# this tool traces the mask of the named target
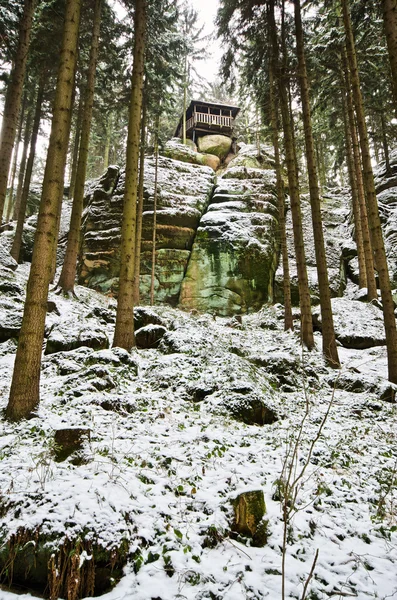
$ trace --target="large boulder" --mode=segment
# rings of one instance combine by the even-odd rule
[[[163,155],[169,158],[183,162],[210,167],[215,171],[219,168],[221,160],[217,156],[208,155],[198,152],[197,152],[195,144],[191,140],[187,140],[187,144],[183,144],[179,138],[174,138],[166,143],[162,151]]]
[[[212,154],[218,157],[222,160],[229,154],[232,144],[232,139],[228,136],[217,134],[212,134],[201,137],[198,138],[197,143],[199,151],[203,153]]]
[[[82,347],[86,347],[98,350],[109,348],[109,340],[101,325],[95,319],[88,319],[83,322],[79,323],[74,320],[67,320],[54,324],[49,334],[46,345],[45,353],[50,354],[58,352],[73,350]]]
[[[275,163],[273,153],[273,149],[268,146],[261,144],[259,148],[255,145],[247,144],[240,142],[238,146],[238,155],[230,155],[230,160],[228,164],[229,167],[236,167],[259,168],[274,169]]]

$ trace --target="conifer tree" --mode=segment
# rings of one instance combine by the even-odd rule
[[[142,236],[144,188],[144,162],[145,154],[146,132],[146,115],[147,113],[145,97],[145,93],[144,92],[141,125],[141,142],[139,162],[138,200],[137,207],[136,240],[134,262],[134,287],[133,298],[134,306],[140,304],[140,268],[141,250]]]
[[[301,335],[303,343],[311,350],[314,346],[313,328],[312,321],[310,293],[309,289],[303,235],[297,160],[294,135],[287,84],[287,56],[285,38],[284,5],[283,1],[283,16],[282,31],[283,61],[279,81],[279,94],[282,117],[284,136],[285,156],[287,168],[291,206],[295,252],[297,267],[299,298],[301,314]],[[271,21],[270,25],[275,32],[276,30],[274,14],[270,14]]]
[[[37,94],[36,104],[31,137],[30,144],[29,155],[24,176],[23,186],[19,206],[17,217],[17,223],[12,246],[10,253],[13,258],[20,263],[20,255],[22,240],[23,229],[31,179],[32,175],[36,149],[37,140],[41,118],[45,84],[46,78],[45,72],[40,79]]]
[[[346,97],[348,128],[350,135],[353,157],[353,163],[355,178],[357,186],[357,192],[360,211],[360,221],[363,239],[363,248],[365,260],[367,295],[367,299],[370,301],[377,298],[377,291],[373,253],[368,220],[368,214],[364,186],[360,146],[358,137],[354,107],[352,92],[351,78],[347,58],[346,48],[342,47],[342,64],[345,80]]]
[[[91,124],[94,100],[95,74],[98,57],[101,14],[101,6],[102,0],[95,0],[93,20],[93,29],[90,54],[89,65],[85,94],[84,108],[82,118],[82,125],[79,149],[79,156],[76,175],[74,195],[70,223],[68,238],[64,260],[60,277],[58,284],[58,288],[65,294],[70,294],[74,293],[74,286],[76,274],[78,253],[79,249],[80,234],[84,197],[84,189],[87,165]]]
[[[23,125],[24,125],[27,100],[27,93],[25,89],[22,103],[18,128],[18,132],[16,141],[14,145],[12,166],[10,184],[10,189],[8,195],[8,201],[6,215],[6,222],[9,222],[14,209],[14,202],[15,204],[14,193],[15,181],[17,169],[18,157],[19,149],[22,138]],[[14,213],[13,216],[14,219]]]
[[[145,55],[147,4],[146,0],[136,0],[134,24],[134,56],[127,147],[124,204],[121,237],[121,250],[119,288],[115,330],[113,346],[130,350],[135,344],[133,311],[134,256],[135,252],[137,190],[138,186],[138,168],[140,144],[141,116],[144,77]]]
[[[27,58],[34,12],[35,0],[25,0],[23,12],[20,23],[19,31],[18,44],[14,61],[14,66],[11,75],[11,79],[7,89],[0,140],[0,221],[1,223],[6,198],[8,177],[11,159],[15,138],[19,112],[21,103]]]
[[[281,161],[280,157],[277,100],[277,82],[278,72],[277,57],[278,53],[277,44],[277,34],[273,30],[273,36],[269,26],[269,47],[270,51],[269,64],[269,91],[270,111],[273,146],[275,157],[276,181],[279,213],[278,215],[279,221],[280,241],[283,271],[283,290],[284,312],[284,330],[293,330],[292,304],[291,297],[290,277],[288,251],[286,235],[286,226],[284,192]],[[274,0],[269,0],[269,13],[274,14]]]
[[[368,136],[358,70],[353,32],[351,22],[348,0],[341,0],[349,67],[352,83],[354,101],[360,140],[368,214],[368,218],[375,261],[378,272],[382,299],[388,361],[388,374],[390,382],[397,383],[397,334],[393,301],[386,255],[380,221],[368,140]]]
[[[304,132],[306,149],[306,155],[308,172],[311,209],[318,280],[322,321],[323,352],[330,365],[334,367],[340,366],[335,337],[328,276],[322,222],[320,193],[318,181],[316,158],[312,129],[308,79],[306,65],[303,31],[301,15],[300,0],[294,0],[296,37],[298,65],[298,77],[300,86],[303,115]]]
[[[154,146],[155,166],[154,188],[153,203],[153,219],[152,242],[152,254],[151,275],[150,298],[150,305],[153,306],[154,304],[155,270],[156,260],[156,245],[157,223],[157,204],[158,192],[157,188],[158,184],[158,173],[159,151],[159,143],[158,136],[160,112],[160,108],[156,118],[155,133],[155,142]]]
[[[38,407],[39,399],[40,371],[42,347],[44,335],[47,300],[53,260],[57,242],[57,220],[59,209],[58,205],[63,192],[65,162],[67,153],[74,82],[80,16],[81,0],[68,0],[65,13],[63,37],[49,145],[31,267],[28,281],[24,311],[14,368],[10,394],[6,415],[9,420],[17,420],[27,417]]]

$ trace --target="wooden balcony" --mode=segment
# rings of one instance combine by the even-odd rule
[[[240,109],[237,107],[220,104],[214,104],[201,101],[192,101],[186,112],[186,133],[189,138],[195,140],[197,136],[207,135],[211,133],[222,133],[232,136],[235,119]],[[181,116],[175,135],[182,138],[183,120]]]

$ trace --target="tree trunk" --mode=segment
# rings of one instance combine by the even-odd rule
[[[84,95],[81,88],[80,93],[79,99],[77,116],[75,126],[73,146],[72,160],[70,173],[69,194],[69,200],[74,198],[77,169],[79,152],[81,132],[82,119],[83,107],[83,101]]]
[[[383,15],[388,51],[392,77],[392,90],[396,115],[397,115],[397,0],[382,0]]]
[[[372,147],[374,152],[375,160],[376,164],[378,164],[382,161],[381,154],[381,149],[379,140],[377,134],[378,129],[378,125],[377,121],[376,114],[372,113],[369,117],[369,122],[372,127],[372,132],[370,128],[368,132],[369,137],[372,141]],[[370,142],[369,143],[371,146]]]
[[[28,416],[37,408],[39,401],[40,367],[47,306],[48,289],[50,281],[53,256],[56,246],[56,232],[58,205],[63,190],[65,166],[70,128],[70,115],[72,104],[80,16],[81,0],[69,0],[66,4],[63,39],[62,43],[51,130],[37,227],[31,267],[27,288],[26,299],[14,369],[9,401],[6,411],[7,418],[15,421]]]
[[[183,144],[186,144],[186,121],[187,99],[187,86],[188,84],[187,79],[188,75],[187,54],[185,57],[184,67],[183,86],[183,110],[182,119],[183,127],[182,125],[183,131],[182,138]]]
[[[140,303],[140,267],[141,255],[142,233],[143,205],[144,177],[145,138],[146,122],[146,116],[147,112],[146,107],[146,94],[144,94],[142,113],[141,130],[141,142],[139,164],[138,200],[137,209],[136,237],[134,263],[134,288],[133,297],[134,307]]]
[[[361,219],[361,225],[363,237],[367,286],[367,297],[369,301],[377,298],[377,289],[375,275],[374,261],[368,221],[368,217],[363,178],[360,146],[358,138],[352,93],[351,77],[349,72],[346,49],[342,48],[342,63],[345,76],[346,96],[348,112],[349,129],[351,136],[355,173],[356,177]]]
[[[384,114],[382,111],[380,114],[381,125],[382,139],[382,143],[384,155],[385,163],[386,173],[391,174],[390,159],[389,150],[386,129],[386,124]]]
[[[294,0],[297,51],[299,84],[300,84],[305,142],[310,196],[314,241],[319,290],[322,324],[323,352],[331,367],[339,369],[340,365],[336,343],[333,321],[328,274],[322,223],[320,192],[318,183],[317,168],[312,130],[308,80],[304,50],[304,41],[301,17],[300,0]]]
[[[82,122],[82,126],[74,197],[67,243],[63,265],[58,285],[65,295],[74,293],[74,288],[80,239],[81,221],[83,209],[85,180],[88,156],[90,134],[94,99],[95,77],[99,46],[99,42],[101,15],[101,4],[102,0],[96,0],[95,3],[93,22],[93,30],[87,79],[86,92]]]
[[[277,75],[277,57],[278,53],[277,40],[277,35],[275,31],[270,31],[269,47],[270,51],[269,72],[270,103],[271,123],[273,145],[275,158],[276,180],[276,185],[278,201],[280,246],[281,250],[283,270],[283,286],[284,308],[284,331],[293,330],[292,304],[291,299],[289,264],[288,251],[286,235],[285,205],[284,196],[284,189],[281,165],[279,145],[278,118],[278,113],[276,99],[276,93],[275,78]],[[274,16],[274,0],[271,0],[269,9]]]
[[[354,162],[352,139],[347,105],[346,94],[343,77],[342,78],[342,94],[343,116],[345,132],[346,150],[346,158],[348,169],[352,198],[352,205],[354,221],[355,237],[357,248],[359,271],[359,288],[367,288],[367,281],[364,246],[363,238],[359,196],[357,180]]]
[[[14,148],[13,159],[13,163],[10,184],[10,188],[8,196],[8,201],[6,217],[6,222],[9,222],[11,218],[11,212],[13,211],[14,203],[13,199],[18,156],[20,143],[22,138],[23,125],[25,116],[25,112],[27,100],[27,92],[25,91],[23,98],[19,123],[18,127],[18,131],[17,140]]]
[[[135,33],[132,84],[128,133],[124,203],[121,240],[120,279],[115,331],[113,346],[121,347],[129,351],[135,344],[133,309],[134,258],[135,250],[137,190],[138,178],[138,168],[140,144],[140,129],[144,77],[146,25],[146,0],[136,0],[135,11]]]
[[[25,125],[24,139],[23,150],[19,167],[18,182],[15,199],[13,215],[13,220],[16,220],[18,217],[23,187],[24,178],[25,174],[28,151],[30,142],[31,133],[32,117],[33,117],[32,113],[33,107],[30,107],[27,117]]]
[[[158,192],[157,194],[158,176],[158,159],[159,155],[158,146],[159,115],[157,115],[156,121],[155,144],[154,148],[155,156],[155,174],[154,187],[153,210],[153,221],[152,244],[152,254],[151,277],[150,300],[150,305],[153,306],[154,304],[154,290],[155,276],[156,254],[156,244],[157,222],[157,200]]]
[[[18,44],[15,57],[14,67],[11,74],[11,79],[8,86],[4,110],[0,143],[0,223],[2,218],[6,196],[9,171],[21,102],[28,50],[33,17],[34,12],[35,0],[25,0],[24,5],[23,14],[20,22]]]
[[[366,124],[355,50],[355,45],[348,5],[348,0],[342,0],[343,18],[346,38],[348,61],[351,74],[354,100],[360,139],[368,213],[368,217],[372,246],[377,267],[383,307],[388,363],[388,374],[390,382],[397,383],[397,334],[394,310],[394,305],[391,290],[387,261],[380,221],[370,154]]]
[[[20,262],[20,253],[22,241],[23,228],[25,219],[26,209],[30,185],[36,149],[37,138],[39,129],[44,92],[44,86],[45,82],[44,77],[40,81],[38,90],[30,144],[29,157],[27,163],[20,203],[19,210],[17,217],[17,224],[10,254],[17,262]]]
[[[112,114],[108,113],[107,117],[106,126],[106,133],[104,153],[103,162],[103,169],[105,172],[108,168],[109,164],[110,148],[111,143],[112,123]]]
[[[255,136],[256,140],[257,156],[260,157],[261,155],[260,134],[260,110],[259,112],[257,105],[255,108],[255,121],[256,119],[255,128]]]
[[[289,189],[293,227],[294,240],[297,268],[299,294],[301,317],[301,332],[302,342],[311,350],[314,346],[314,342],[312,321],[310,296],[306,266],[306,261],[303,237],[302,222],[296,154],[294,148],[294,143],[290,113],[286,78],[285,51],[284,52],[284,62],[279,83],[279,94],[283,125],[286,163],[288,174]],[[270,26],[276,31],[273,15],[271,15],[272,22]]]

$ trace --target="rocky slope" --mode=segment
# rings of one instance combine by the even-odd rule
[[[166,307],[135,310],[137,332],[162,326],[162,336],[156,348],[133,350],[110,349],[115,321],[115,300],[78,285],[76,299],[66,299],[51,293],[43,361],[40,405],[34,418],[13,425],[0,416],[0,577],[4,587],[11,583],[58,598],[86,598],[105,593],[104,600],[202,599],[280,598],[281,550],[283,544],[282,485],[290,449],[297,443],[293,469],[298,474],[304,469],[287,529],[286,598],[299,598],[317,548],[320,554],[310,586],[312,597],[386,598],[395,594],[397,556],[395,467],[397,452],[396,405],[381,401],[386,389],[386,357],[378,307],[339,298],[337,325],[343,369],[339,374],[325,366],[320,351],[302,352],[299,333],[284,333],[282,306],[268,307],[240,319],[191,314]],[[13,271],[10,264],[1,267],[0,317],[14,320],[15,330],[4,332],[0,345],[0,408],[6,405],[28,270],[27,263]],[[263,496],[263,537],[235,531],[236,506],[241,494]],[[0,588],[1,600],[22,598]],[[361,343],[366,336],[381,345],[367,347]],[[316,333],[316,343],[321,349],[321,335]]]

